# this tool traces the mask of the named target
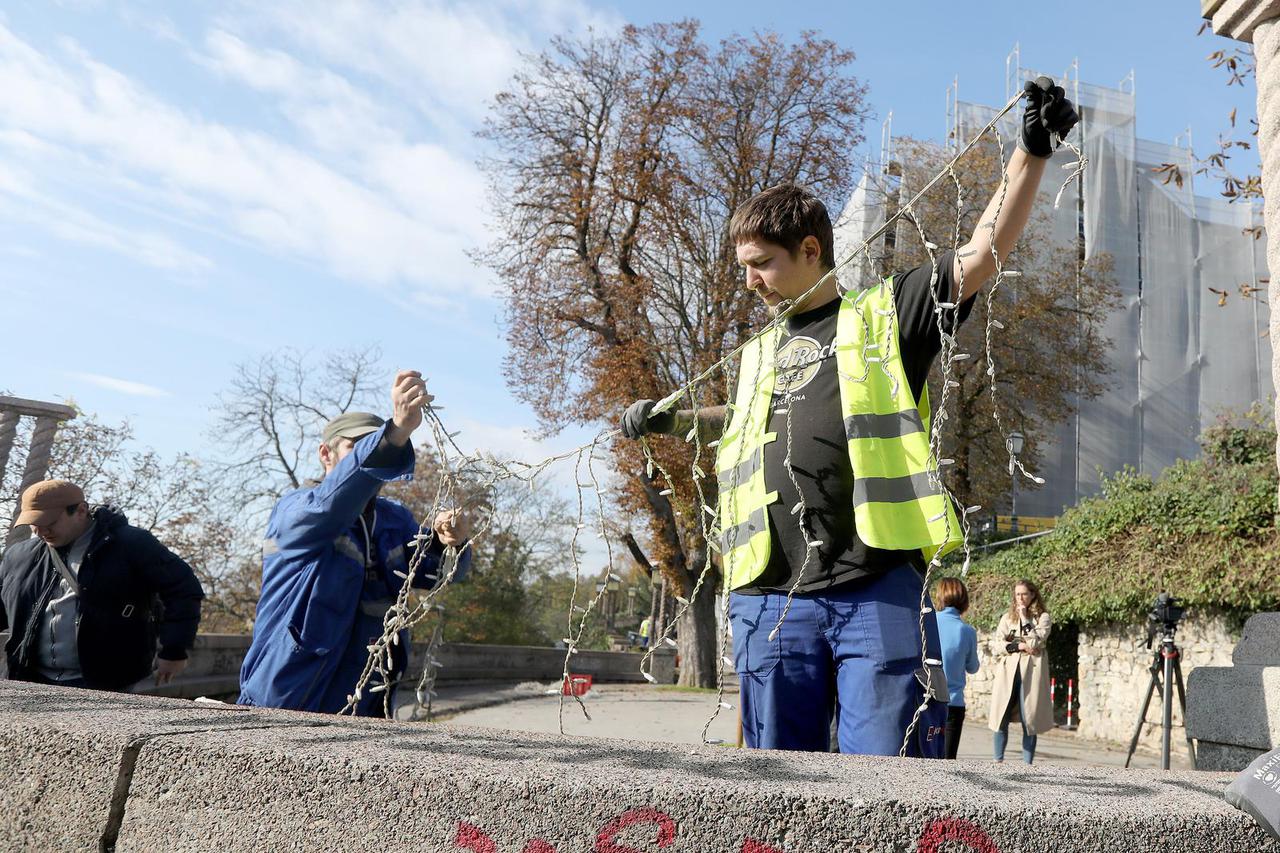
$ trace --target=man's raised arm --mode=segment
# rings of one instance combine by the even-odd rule
[[[1054,137],[1065,137],[1079,120],[1074,104],[1065,97],[1064,90],[1046,76],[1025,84],[1026,98],[1018,144],[1005,171],[1007,186],[995,193],[981,216],[975,233],[953,258],[953,277],[957,288],[964,284],[954,301],[959,303],[974,295],[991,277],[997,268],[992,254],[993,243],[1002,264],[1012,250],[1028,221],[1037,196],[1041,179],[1054,148]]]

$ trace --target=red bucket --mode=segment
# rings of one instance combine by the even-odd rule
[[[593,676],[589,674],[569,674],[562,685],[562,695],[582,696],[593,686]]]

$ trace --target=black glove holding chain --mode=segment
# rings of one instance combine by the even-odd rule
[[[1065,97],[1064,89],[1048,77],[1042,76],[1033,81],[1027,81],[1023,89],[1026,94],[1024,111],[1018,145],[1031,155],[1043,158],[1051,157],[1054,149],[1054,137],[1064,138],[1080,119],[1073,103]]]
[[[639,439],[646,434],[655,433],[670,433],[675,425],[675,413],[669,411],[650,416],[650,412],[656,404],[655,400],[644,399],[636,402],[629,406],[622,417],[621,430],[624,436],[631,439]]]

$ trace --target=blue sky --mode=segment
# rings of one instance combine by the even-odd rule
[[[853,50],[877,117],[866,133],[878,139],[880,119],[892,109],[894,132],[938,139],[944,126],[944,90],[957,75],[963,100],[1003,103],[1005,57],[1018,41],[1025,66],[1057,71],[1079,58],[1081,80],[1110,85],[1135,70],[1139,135],[1168,142],[1190,125],[1199,153],[1205,153],[1233,105],[1252,116],[1253,90],[1228,90],[1203,57],[1226,41],[1196,34],[1197,0],[1054,4],[1008,3],[690,3],[571,0],[363,3],[354,0],[188,3],[15,0],[0,11],[0,292],[3,296],[0,387],[22,397],[73,400],[110,421],[132,420],[140,443],[165,452],[203,451],[212,397],[229,381],[234,365],[281,346],[326,350],[377,343],[388,367],[422,368],[451,422],[470,444],[534,459],[585,440],[585,429],[539,443],[523,434],[533,416],[511,397],[501,372],[504,344],[494,277],[470,261],[468,251],[491,240],[473,132],[522,51],[538,50],[552,34],[691,16],[702,20],[709,39],[768,27],[789,35],[813,28]]]

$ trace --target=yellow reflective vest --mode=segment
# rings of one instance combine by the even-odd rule
[[[892,277],[877,287],[844,293],[838,313],[835,354],[842,413],[854,479],[852,508],[858,537],[871,548],[923,551],[926,561],[955,547],[963,538],[952,503],[930,477],[936,466],[930,450],[930,413],[927,387],[918,402],[913,398],[901,359]],[[776,326],[743,349],[735,397],[728,424],[717,450],[721,555],[731,590],[749,585],[764,573],[771,555],[768,506],[777,499],[777,492],[768,490],[764,477],[764,453],[767,444],[787,437],[765,431],[775,384],[775,356],[783,330]]]

